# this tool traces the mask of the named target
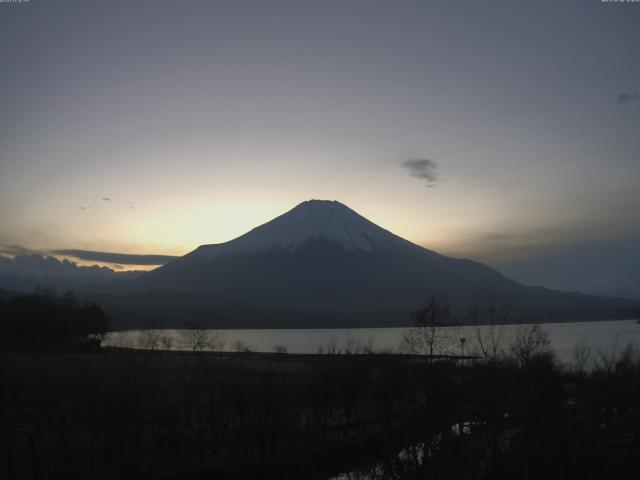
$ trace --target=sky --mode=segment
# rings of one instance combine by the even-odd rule
[[[640,2],[564,1],[304,1],[31,0],[0,5],[0,250],[50,252],[86,263],[110,264],[101,252],[127,254],[119,264],[148,267],[154,255],[183,255],[199,245],[227,241],[311,198],[338,200],[396,234],[441,253],[484,261],[521,281],[581,289],[580,282],[623,283],[640,294],[640,247],[640,54]]]

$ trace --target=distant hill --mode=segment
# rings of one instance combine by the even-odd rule
[[[631,303],[623,300],[555,291],[538,287],[525,287],[483,264],[465,259],[450,258],[414,244],[376,225],[339,202],[311,200],[229,242],[204,246],[157,269],[132,279],[111,282],[86,294],[100,302],[122,322],[175,324],[196,320],[206,325],[225,326],[282,326],[401,325],[410,322],[409,312],[430,294],[446,295],[461,314],[469,300],[489,292],[511,298],[517,306],[520,320],[566,320],[632,317],[635,311]]]

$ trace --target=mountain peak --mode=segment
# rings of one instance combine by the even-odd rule
[[[282,216],[290,214],[299,210],[303,210],[308,214],[314,214],[312,212],[319,213],[324,211],[327,212],[332,211],[337,212],[341,211],[345,213],[349,212],[350,214],[358,216],[362,218],[361,216],[344,204],[336,200],[309,199],[300,203],[284,214]]]
[[[292,212],[298,209],[311,210],[319,211],[320,210],[344,210],[349,211],[357,215],[357,213],[352,210],[344,204],[336,200],[309,199],[298,204],[291,210],[288,213]]]
[[[376,250],[403,247],[421,248],[376,225],[340,202],[333,200],[322,200],[313,199],[302,202],[287,212],[233,240],[223,244],[205,245],[198,249],[199,254],[237,253],[250,254],[261,251],[279,248],[294,250],[313,239],[325,239],[333,242],[348,250],[370,252]]]
[[[309,205],[330,205],[337,204],[342,206],[346,206],[340,202],[336,200],[311,199],[299,203],[298,206]]]

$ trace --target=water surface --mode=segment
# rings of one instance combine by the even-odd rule
[[[349,329],[260,329],[206,330],[208,338],[224,338],[224,351],[232,351],[244,347],[256,352],[273,352],[279,347],[290,353],[316,353],[333,349],[337,352],[357,348],[365,352],[370,346],[375,351],[396,351],[407,328],[353,328]],[[543,324],[542,327],[548,332],[552,347],[561,361],[569,363],[573,360],[574,350],[577,345],[582,345],[591,349],[593,359],[600,353],[619,351],[632,342],[640,346],[640,325],[633,320],[619,321],[554,323]],[[447,333],[452,342],[443,353],[460,354],[463,347],[466,353],[470,353],[474,348],[477,331],[475,327],[447,328]],[[104,342],[105,346],[111,345],[141,348],[144,343],[144,331],[133,330],[129,331],[109,333]],[[191,350],[187,337],[187,331],[175,329],[154,330],[161,338],[168,339],[172,350]],[[501,332],[506,343],[521,329],[529,327],[525,325],[504,325]],[[487,333],[488,327],[480,327],[481,332]],[[465,338],[464,347],[459,342],[459,338]],[[163,348],[162,342],[158,342],[157,348]]]

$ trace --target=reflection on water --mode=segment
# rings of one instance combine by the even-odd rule
[[[209,330],[210,336],[215,336],[217,331],[224,339],[221,349],[227,351],[246,349],[253,351],[268,352],[285,349],[289,353],[344,352],[347,348],[358,349],[361,354],[370,351],[395,351],[406,328],[362,328],[360,329],[277,329]],[[569,363],[573,361],[575,346],[580,345],[591,348],[594,352],[610,350],[616,348],[620,350],[630,343],[640,344],[640,327],[633,319],[622,321],[559,323],[544,324],[544,328],[548,331],[552,346],[560,360]],[[163,343],[173,350],[189,350],[193,348],[184,339],[189,337],[184,330],[156,330],[163,341],[158,340],[158,348],[163,348]],[[139,331],[111,332],[104,341],[104,345],[121,346],[136,348],[143,348],[140,339],[145,334]],[[465,353],[471,353],[476,332],[474,327],[463,326],[450,333],[453,338],[467,338]],[[521,326],[517,325],[504,325],[505,338],[513,337]],[[452,354],[460,353],[459,345],[453,344],[449,349]]]
[[[445,441],[445,435],[438,434],[429,442],[418,442],[402,449],[393,455],[364,468],[360,468],[331,477],[331,480],[380,480],[404,478],[415,478],[424,468],[426,463],[436,455]],[[468,437],[487,428],[488,424],[484,421],[464,421],[451,425],[449,433],[455,438],[461,436]],[[508,442],[516,432],[515,430],[506,430],[501,437],[501,441]],[[506,419],[510,416],[505,413],[502,418]]]
[[[399,478],[412,472],[417,472],[423,465],[425,454],[429,455],[429,451],[437,448],[437,443],[441,437],[439,435],[430,447],[421,442],[404,448],[394,455],[389,457],[366,468],[339,474],[331,478],[331,480],[378,480]]]

